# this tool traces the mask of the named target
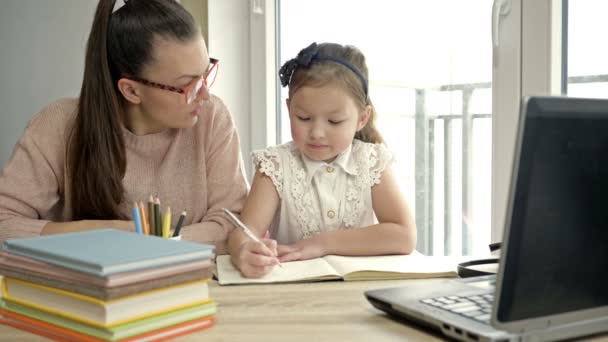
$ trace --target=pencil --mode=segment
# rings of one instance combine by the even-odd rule
[[[225,208],[223,208],[224,211],[227,215],[230,220],[240,229],[245,233],[245,235],[255,242],[260,243],[272,254],[274,254],[264,243],[260,241],[258,237],[254,235],[248,227],[241,221],[229,210]],[[279,260],[278,266],[282,267],[282,266]]]
[[[154,200],[152,195],[150,195],[150,197],[148,201],[148,205],[149,225],[149,234],[151,235],[155,235],[155,217],[154,204]]]
[[[184,221],[185,217],[187,214],[188,213],[184,210],[180,215],[179,219],[175,228],[173,235],[173,237],[175,237],[179,236],[180,231]]]
[[[164,214],[162,229],[162,237],[165,238],[169,238],[170,236],[169,229],[170,231],[171,217],[171,211],[170,207],[167,207],[167,209]]]
[[[137,234],[141,234],[143,233],[142,228],[140,214],[139,207],[136,202],[134,202],[133,213],[133,217],[135,224],[135,229]]]
[[[154,205],[155,217],[155,235],[158,236],[162,236],[162,227],[161,229],[162,221],[160,205],[160,201],[158,197],[156,197]]]
[[[143,233],[146,235],[150,234],[149,233],[149,228],[148,223],[145,206],[144,205],[142,201],[140,201],[139,206],[140,214],[142,223]]]

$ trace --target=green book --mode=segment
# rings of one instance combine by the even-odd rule
[[[48,313],[4,299],[0,299],[0,308],[12,312],[54,325],[67,329],[108,341],[115,341],[142,334],[192,320],[216,314],[216,305],[214,301],[174,311],[132,322],[108,328],[100,328]]]

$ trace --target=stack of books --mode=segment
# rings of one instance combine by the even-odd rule
[[[1,292],[0,307],[0,322],[50,338],[63,341],[157,341],[212,327],[217,305],[209,295],[207,283],[213,272],[213,246],[125,232],[112,229],[101,229],[90,231],[62,234],[4,241],[0,255]]]

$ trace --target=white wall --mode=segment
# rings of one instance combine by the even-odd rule
[[[44,106],[58,98],[78,96],[83,73],[85,48],[97,0],[2,0],[0,18],[0,166],[7,160],[30,118]],[[250,113],[249,1],[237,0],[209,0],[209,51],[212,56],[220,59],[220,73],[211,91],[223,99],[234,117],[240,134],[245,165],[250,171],[249,152],[251,148]]]
[[[220,67],[218,76],[212,88],[211,92],[223,99],[235,119],[241,140],[241,147],[247,171],[250,172],[251,167],[248,155],[251,149],[250,114],[250,73],[249,56],[250,52],[249,35],[249,1],[237,0],[208,0],[208,47],[210,56],[220,59]]]
[[[0,166],[8,159],[17,141],[22,134],[29,119],[45,105],[60,97],[73,97],[78,95],[84,66],[84,51],[97,0],[54,0],[50,1],[30,0],[2,0],[0,14]]]

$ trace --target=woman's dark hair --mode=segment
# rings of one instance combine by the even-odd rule
[[[77,114],[69,137],[66,157],[69,177],[72,220],[89,219],[125,219],[119,208],[124,198],[123,180],[126,169],[126,153],[122,130],[122,122],[124,110],[124,100],[119,93],[117,85],[119,78],[126,76],[139,77],[144,67],[154,59],[153,53],[154,39],[159,38],[185,42],[195,38],[200,31],[193,18],[176,0],[135,0],[125,1],[125,5],[113,13],[116,0],[99,0],[87,44],[84,75],[77,110]]]

